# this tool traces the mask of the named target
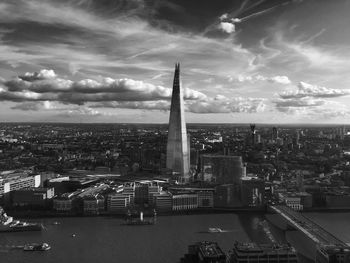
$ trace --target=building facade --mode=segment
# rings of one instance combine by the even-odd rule
[[[180,78],[180,66],[178,62],[175,66],[175,70],[171,103],[169,123],[168,134],[167,149],[166,164],[166,168],[171,169],[173,173],[177,174],[185,181],[189,181],[189,150],[188,146],[186,125],[184,113],[184,109],[183,94],[181,87]]]
[[[239,184],[240,180],[245,174],[245,166],[242,160],[241,156],[216,155],[215,155],[201,155],[201,162],[202,180],[205,181],[214,182],[218,184]]]

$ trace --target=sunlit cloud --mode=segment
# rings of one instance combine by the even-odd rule
[[[74,81],[57,77],[53,70],[42,70],[38,73],[27,73],[12,80],[6,81],[2,84],[8,88],[0,90],[0,100],[17,101],[57,101],[74,104],[83,104],[87,102],[108,101],[142,101],[171,99],[172,89],[168,88],[130,79],[121,79],[103,78],[101,82],[89,79]],[[190,89],[184,89],[184,98],[188,100],[204,100],[208,97],[201,92]]]
[[[169,108],[174,68],[174,63],[181,62],[181,79],[183,84],[187,114],[198,120],[214,113],[223,117],[221,121],[230,121],[232,116],[261,116],[261,121],[268,120],[274,113],[274,120],[285,121],[285,113],[295,121],[313,118],[317,121],[332,115],[345,121],[348,111],[344,101],[349,93],[349,81],[350,55],[348,33],[349,19],[343,15],[331,15],[348,12],[350,7],[340,2],[332,5],[315,1],[283,1],[279,3],[262,0],[225,1],[219,6],[208,1],[208,5],[203,4],[203,10],[192,8],[186,2],[133,0],[125,1],[64,0],[60,1],[21,0],[15,1],[5,0],[0,3],[0,100],[4,101],[2,108],[6,113],[15,112],[35,111],[37,115],[64,114],[60,117],[73,119],[80,116],[104,116],[108,121],[108,113],[114,114],[126,111],[125,116],[142,112],[142,120],[151,120],[155,114],[166,114]],[[319,21],[319,17],[329,13],[328,21]],[[306,17],[301,15],[303,10],[314,10]]]
[[[325,98],[338,97],[345,96],[350,94],[350,90],[335,89],[309,84],[304,82],[300,82],[297,87],[297,89],[291,89],[280,93],[280,97],[285,99],[294,98],[312,97],[321,98]]]

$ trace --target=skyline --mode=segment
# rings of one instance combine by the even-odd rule
[[[268,1],[264,0],[221,1],[217,3],[210,1],[112,1],[76,0],[55,2],[34,0],[13,2],[6,0],[0,4],[0,113],[0,121],[57,122],[75,122],[166,123],[169,119],[173,67],[176,62],[181,63],[187,123],[292,123],[311,124],[324,123],[349,124],[350,109],[347,103],[350,93],[348,76],[350,65],[350,35],[349,22],[350,0],[325,1],[303,0]]]

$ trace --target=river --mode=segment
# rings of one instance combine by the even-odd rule
[[[252,241],[266,243],[270,241],[259,223],[265,218],[263,214],[243,213],[245,214],[217,214],[173,216],[164,216],[158,217],[157,225],[145,226],[130,226],[122,225],[123,220],[119,218],[107,217],[46,218],[34,220],[44,224],[46,229],[40,232],[0,233],[0,261],[6,263],[25,263],[29,262],[42,263],[60,262],[69,263],[77,262],[90,263],[128,262],[139,263],[155,262],[170,263],[178,262],[181,257],[187,252],[187,246],[197,241],[217,241],[224,251],[231,249],[234,241]],[[310,213],[309,216],[316,220],[319,224],[330,230],[334,230],[337,235],[349,243],[350,227],[348,223],[350,219],[350,213],[333,214],[319,213]],[[19,245],[32,242],[47,242],[52,246],[51,250],[44,252],[25,252],[20,249],[12,249],[6,246]],[[219,227],[229,231],[225,233],[204,233],[211,227]],[[55,220],[61,223],[58,225],[54,225]]]

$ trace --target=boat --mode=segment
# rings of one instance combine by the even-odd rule
[[[208,233],[223,233],[232,232],[232,230],[227,230],[216,227],[214,228],[208,228],[207,234]]]
[[[220,228],[209,228],[208,231],[210,233],[221,233],[225,231]]]
[[[0,208],[0,232],[12,232],[31,231],[41,231],[43,227],[42,224],[36,223],[30,223],[13,219],[13,217],[8,216],[5,212],[1,206]]]
[[[50,249],[52,247],[49,244],[45,243],[40,243],[42,244],[36,243],[28,243],[30,244],[25,244],[23,248],[24,251],[46,251]]]
[[[138,218],[133,218],[131,215],[130,210],[127,215],[127,216],[126,220],[124,224],[127,225],[154,225],[156,222],[156,215],[155,211],[154,214],[153,218],[151,218],[145,219],[143,216],[143,212],[140,212],[140,217]]]

